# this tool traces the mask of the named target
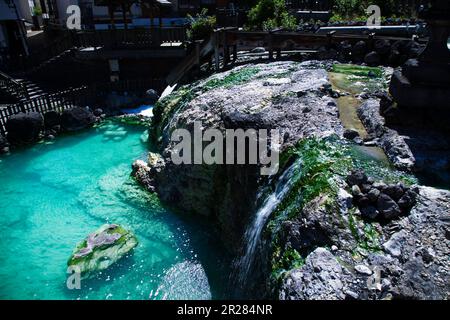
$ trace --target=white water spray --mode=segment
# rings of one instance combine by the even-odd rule
[[[295,169],[299,165],[299,161],[295,161],[289,168],[285,170],[281,176],[279,177],[274,190],[266,199],[256,213],[252,222],[248,227],[244,235],[244,239],[246,246],[245,255],[239,260],[239,266],[240,270],[239,275],[239,280],[243,283],[247,279],[255,257],[255,252],[260,239],[261,233],[268,219],[273,211],[284,198],[290,189],[294,181],[292,179]],[[262,196],[258,193],[258,197]]]

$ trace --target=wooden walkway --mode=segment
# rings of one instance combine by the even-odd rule
[[[171,47],[176,48],[173,44],[182,44],[187,40],[186,27],[155,27],[148,29],[130,29],[126,30],[118,29],[109,30],[67,31],[62,35],[57,38],[49,45],[36,51],[25,57],[21,56],[12,57],[1,66],[3,69],[13,71],[18,69],[22,69],[27,72],[34,72],[40,69],[44,65],[77,49],[89,48],[93,48],[109,50],[137,49],[156,50],[166,50]]]
[[[411,41],[412,38],[380,36],[375,33],[367,35],[343,34],[336,34],[333,32],[326,34],[321,34],[301,32],[291,32],[280,29],[268,32],[262,31],[253,32],[238,30],[238,28],[230,27],[215,30],[209,39],[196,42],[194,50],[174,68],[167,78],[168,85],[172,87],[178,82],[193,68],[200,65],[202,62],[213,61],[214,69],[219,72],[221,66],[226,69],[230,62],[236,61],[239,51],[249,51],[257,47],[262,47],[268,51],[269,59],[280,57],[283,51],[315,51],[322,47],[329,47],[344,41],[348,41],[351,45],[361,40],[368,43],[369,47],[373,45],[376,40],[383,39],[394,41]],[[417,39],[417,41],[424,42],[421,40]]]

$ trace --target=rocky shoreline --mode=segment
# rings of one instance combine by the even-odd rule
[[[152,105],[159,99],[159,95],[154,89],[150,89],[140,95],[120,94],[113,92],[106,96],[102,108],[98,107],[93,107],[73,105],[61,112],[52,110],[44,113],[36,112],[20,112],[11,116],[6,123],[6,130],[8,133],[5,137],[0,134],[0,154],[8,154],[12,148],[35,143],[42,140],[50,141],[55,139],[59,134],[83,130],[91,127],[107,118],[116,118],[122,121],[132,124],[139,124],[146,125],[148,121],[147,117],[131,114],[129,115],[122,112],[121,108],[125,109],[141,105]]]
[[[335,159],[336,153],[352,148],[344,137],[345,130],[339,118],[339,112],[335,99],[342,94],[331,89],[327,72],[333,62],[308,61],[301,63],[285,61],[266,64],[255,64],[238,67],[182,87],[156,105],[151,129],[160,153],[147,161],[136,162],[133,166],[134,175],[148,190],[157,192],[164,202],[179,211],[205,217],[213,221],[219,235],[229,249],[238,257],[242,254],[242,236],[261,200],[257,198],[258,190],[272,183],[258,175],[257,166],[243,165],[174,165],[171,160],[174,143],[170,141],[170,133],[177,128],[184,128],[192,132],[194,120],[201,119],[204,127],[222,130],[229,128],[278,128],[283,138],[280,166],[283,171],[292,160],[292,149],[303,164],[299,169],[299,181],[271,216],[265,228],[256,254],[261,258],[254,266],[252,284],[245,283],[254,292],[246,297],[292,299],[395,299],[400,298],[449,299],[448,220],[450,192],[417,185],[417,181],[389,167],[382,168],[377,164],[344,153]],[[410,170],[413,165],[412,157],[400,136],[386,127],[379,110],[380,102],[379,95],[368,92],[367,97],[359,97],[362,105],[358,114],[372,139],[381,146],[394,165],[404,170]],[[357,163],[370,171],[363,174],[370,182],[368,187],[345,179]],[[390,192],[398,189],[401,194],[395,195]]]
[[[448,213],[450,202],[450,192],[426,187],[415,187],[414,198],[417,197],[417,202],[405,216],[395,217],[389,214],[389,220],[385,215],[381,222],[374,222],[375,217],[366,215],[359,204],[358,196],[350,195],[350,185],[341,181],[346,189],[340,189],[338,197],[339,209],[333,212],[327,209],[327,196],[322,195],[304,207],[299,218],[285,221],[280,232],[282,236],[283,250],[295,250],[301,252],[309,252],[301,267],[287,271],[281,280],[280,299],[449,299],[448,277],[449,265],[445,258],[448,254]],[[378,199],[386,214],[394,211],[397,206],[392,200],[386,201],[381,194]]]

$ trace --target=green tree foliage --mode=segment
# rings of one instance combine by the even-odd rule
[[[360,18],[368,17],[366,10],[369,5],[378,5],[381,10],[381,17],[391,17],[400,16],[408,13],[402,12],[397,12],[395,2],[395,0],[335,0],[333,8],[333,20],[340,20]]]
[[[41,7],[37,6],[36,5],[33,9],[33,15],[37,16],[41,16],[42,15],[42,11]]]
[[[248,28],[254,30],[271,30],[277,28],[283,28],[289,30],[294,30],[297,25],[296,19],[289,13],[284,0],[260,0],[250,11],[248,15]]]
[[[187,32],[189,40],[202,40],[208,38],[213,31],[216,24],[216,17],[207,15],[208,11],[205,7],[202,11],[195,16],[188,15],[188,18],[190,26]]]

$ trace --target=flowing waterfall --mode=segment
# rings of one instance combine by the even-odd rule
[[[248,227],[244,235],[244,239],[246,246],[245,255],[240,259],[239,264],[240,269],[239,274],[239,281],[244,282],[247,278],[255,257],[255,251],[259,242],[261,233],[268,219],[273,211],[284,198],[290,189],[293,183],[293,177],[295,169],[299,164],[299,161],[295,161],[277,180],[274,192],[267,197],[256,213],[252,222]],[[259,198],[261,195],[261,190],[258,196]]]

